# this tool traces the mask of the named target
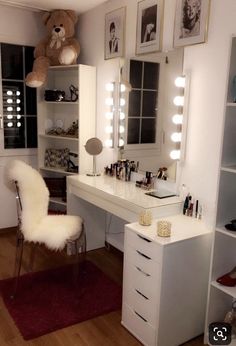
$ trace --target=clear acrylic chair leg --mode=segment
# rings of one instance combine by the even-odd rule
[[[17,235],[16,246],[15,266],[14,271],[14,284],[13,293],[11,296],[11,298],[15,298],[17,291],[19,280],[19,279],[21,268],[23,253],[24,239],[22,235]]]

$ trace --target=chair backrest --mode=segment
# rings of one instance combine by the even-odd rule
[[[14,160],[8,165],[7,170],[7,174],[9,179],[17,183],[18,191],[20,197],[22,209],[21,216],[21,230],[26,240],[30,240],[32,232],[34,232],[35,227],[39,224],[42,218],[46,216],[48,212],[49,196],[49,192],[43,179],[39,172],[24,162],[19,160]]]

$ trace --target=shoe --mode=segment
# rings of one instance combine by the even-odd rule
[[[230,287],[236,286],[236,267],[234,267],[233,270],[226,274],[218,278],[216,281],[222,285]]]

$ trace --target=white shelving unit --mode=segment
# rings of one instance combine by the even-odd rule
[[[69,148],[70,152],[78,154],[78,159],[71,158],[74,163],[79,166],[79,173],[85,173],[92,169],[92,157],[86,153],[84,146],[88,139],[95,136],[96,89],[96,67],[81,65],[59,66],[54,66],[49,69],[48,81],[46,87],[38,92],[38,167],[44,177],[59,177],[76,174],[57,167],[45,167],[44,161],[45,157],[45,152],[47,148],[54,148],[58,149]],[[70,99],[70,95],[69,88],[71,84],[78,88],[79,101],[73,102],[69,101],[51,102],[45,101],[44,96],[45,89],[56,89],[65,91],[66,95],[66,99]],[[67,130],[71,126],[74,121],[78,121],[78,138],[72,137],[53,135],[47,133],[51,127],[57,127],[57,124],[62,125],[63,130]],[[66,206],[65,202],[58,198],[51,198],[50,202],[59,206]]]
[[[216,222],[216,230],[212,252],[211,269],[209,283],[208,299],[205,329],[205,343],[209,342],[208,335],[208,327],[210,323],[223,321],[227,312],[231,310],[232,303],[236,298],[236,287],[228,287],[221,285],[216,282],[217,278],[232,270],[236,265],[236,232],[228,231],[225,227],[232,219],[236,219],[236,104],[234,100],[232,87],[233,83],[233,79],[236,74],[236,37],[233,37],[229,64],[227,98],[225,108],[225,114],[222,147],[221,166],[219,172],[219,179],[218,200]],[[236,345],[235,338],[230,345]]]

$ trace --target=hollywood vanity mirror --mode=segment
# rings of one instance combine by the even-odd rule
[[[139,167],[140,171],[151,171],[155,174],[160,167],[168,167],[168,176],[170,180],[175,181],[176,175],[176,161],[170,158],[170,153],[176,146],[171,135],[175,132],[177,127],[172,119],[174,114],[179,113],[179,107],[174,104],[173,99],[179,93],[174,82],[177,77],[182,75],[183,63],[183,49],[176,49],[171,51],[140,56],[127,60],[122,70],[122,74],[123,78],[129,81],[132,87],[128,97],[126,109],[126,134],[123,157],[132,160],[139,161]]]

